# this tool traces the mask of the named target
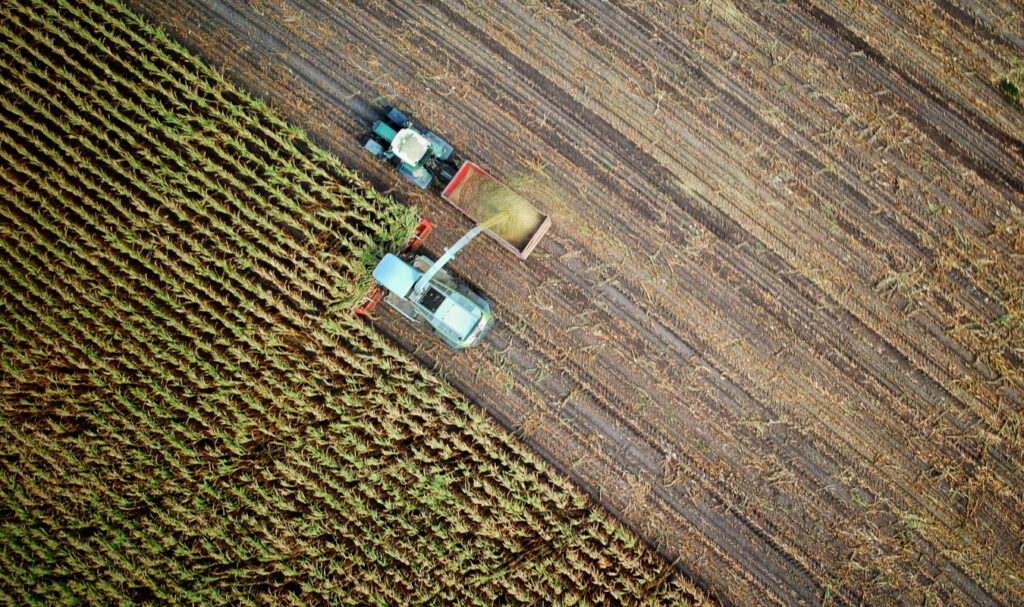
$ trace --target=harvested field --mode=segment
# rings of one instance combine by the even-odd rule
[[[432,194],[421,194],[363,153],[355,142],[382,102],[396,103],[553,217],[552,230],[525,264],[483,239],[462,254],[455,267],[495,301],[498,323],[484,348],[454,356],[394,315],[381,313],[378,324],[598,497],[684,571],[729,604],[836,604],[983,605],[1024,603],[1024,482],[1021,391],[1024,348],[1024,114],[1004,80],[1019,90],[1024,59],[1024,6],[1013,0],[865,3],[854,0],[677,2],[533,1],[324,2],[320,0],[154,0],[143,7],[150,16],[313,133],[377,184],[393,184],[399,197],[422,206],[439,227],[428,246],[450,244],[471,224]]]
[[[410,210],[374,190],[293,128],[111,0],[43,2],[4,0],[0,10],[0,188],[0,547],[0,603],[15,605],[94,604],[304,605],[703,604],[703,595],[608,514],[429,372],[349,312],[370,261],[402,246],[415,218]]]

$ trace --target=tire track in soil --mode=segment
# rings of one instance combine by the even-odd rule
[[[657,32],[649,35],[650,38],[663,38],[664,32]],[[776,271],[788,276],[790,274],[788,272],[789,268],[783,268],[781,269],[776,269]],[[859,323],[854,319],[854,320],[850,322],[850,326],[855,326]],[[835,305],[836,301],[831,301],[829,305]],[[757,261],[764,261],[764,258],[762,258]],[[875,336],[879,338],[881,336]],[[907,232],[902,232],[905,234]]]
[[[604,361],[596,368],[612,370],[611,375],[601,378],[585,370],[580,362],[571,361],[566,354],[562,369],[569,371],[574,381],[581,385],[585,385],[600,404],[600,412],[612,423],[619,438],[613,442],[629,445],[627,469],[635,474],[639,469],[651,474],[657,474],[661,462],[669,455],[669,451],[660,446],[668,442],[668,438],[654,426],[624,417],[614,406],[618,398],[612,386],[636,383],[634,378],[625,378],[612,361]],[[772,537],[761,530],[762,525],[772,526],[766,520],[758,523],[744,517],[741,512],[732,512],[741,522],[745,529],[756,536],[779,555],[780,560],[792,563],[809,579],[813,579],[805,567],[790,556],[789,551],[781,547]],[[742,565],[749,572],[760,571],[759,578],[765,585],[778,584],[780,580],[771,576],[778,574],[757,561],[765,555],[751,554],[749,547],[736,546],[734,550],[746,552]],[[721,504],[740,502],[738,495],[726,488],[718,488],[705,484],[704,489],[710,498]],[[637,302],[629,302],[619,307],[624,310],[637,308],[637,318],[650,318],[649,313]],[[704,518],[701,523],[713,525],[727,535],[726,521],[719,515],[717,520],[707,520],[707,514],[703,514]],[[653,334],[643,331],[642,339],[667,351],[669,344],[659,343]],[[565,348],[552,341],[542,349],[546,352],[556,352]],[[654,456],[643,457],[637,450],[638,446],[645,446]],[[639,330],[642,326],[643,321],[635,318],[627,325]],[[668,399],[668,395],[660,394],[651,387],[650,392],[661,399]],[[603,434],[611,434],[611,429],[606,425],[597,429]],[[703,350],[704,346],[698,342],[691,352]],[[675,492],[675,499],[670,504],[677,504],[682,494]],[[731,389],[739,392],[749,399],[738,386],[732,385]],[[619,291],[614,299],[620,299],[625,296]],[[698,461],[691,459],[688,463],[696,467]],[[677,510],[680,515],[685,517],[687,513]],[[666,327],[658,326],[664,331]]]
[[[817,159],[800,144],[769,125],[765,125],[749,106],[740,101],[740,93],[715,83],[727,80],[719,73],[716,78],[712,78],[705,70],[698,66],[692,66],[694,77],[704,88],[711,90],[716,97],[723,100],[731,110],[731,119],[735,127],[741,130],[768,129],[768,137],[775,142],[785,140],[784,152],[794,154],[793,162],[807,166],[816,174],[824,169],[824,164]],[[682,64],[691,64],[684,49],[674,47],[669,51],[669,43],[664,42],[671,34],[653,23],[634,16],[634,20],[627,24],[636,28],[635,39],[663,41],[655,46],[660,53],[666,55],[669,61]],[[845,179],[840,182],[842,188],[838,193],[859,204],[865,215],[872,210],[869,199],[851,183]],[[917,243],[913,233],[884,217],[886,226],[893,230],[892,239]],[[598,41],[605,37],[602,31],[595,27],[587,31],[592,38]],[[848,233],[858,230],[851,222],[843,225]],[[641,58],[633,57],[631,63],[635,68],[640,69]],[[574,19],[582,18],[587,13],[580,11],[575,14]],[[736,121],[738,114],[746,120],[741,123]],[[919,246],[917,252],[924,253],[924,248]]]
[[[907,112],[903,114],[914,121],[922,132],[927,133],[936,145],[954,156],[962,163],[989,180],[1000,182],[1018,194],[1024,194],[1024,181],[1017,170],[1024,159],[1024,142],[998,129],[982,117],[975,115],[970,118],[970,125],[965,124],[968,110],[944,100],[942,93],[932,84],[923,82],[909,75],[904,68],[889,60],[883,53],[866,42],[840,23],[838,19],[818,6],[798,4],[810,18],[822,25],[816,30],[830,32],[855,51],[848,51],[843,64],[861,73],[871,71],[871,80],[885,83],[895,97],[901,97],[909,104],[924,97],[926,103],[917,105],[927,107],[928,111],[921,113]],[[1000,166],[1005,155],[994,152],[991,143],[977,137],[971,138],[973,131],[971,127],[980,127],[984,134],[998,142],[1004,150],[1009,150],[1016,158],[1016,164],[1009,167]],[[852,53],[861,53],[879,65],[877,70],[851,60]],[[882,71],[895,74],[900,82],[888,82]],[[916,92],[915,98],[902,97],[901,91]],[[981,157],[976,159],[974,150],[988,151]],[[843,44],[832,44],[832,48],[842,49]],[[771,22],[766,18],[762,24],[767,28]],[[958,141],[949,132],[960,136]],[[935,123],[942,124],[944,128],[939,128]],[[939,106],[934,111],[930,105]]]
[[[936,381],[935,387],[940,393],[945,392],[939,395],[949,399],[953,402],[957,402],[948,391],[943,389],[940,382]],[[1012,138],[1002,140],[1009,149],[1016,151],[1018,151],[1020,147],[1017,141],[1011,137]],[[938,367],[934,367],[928,374],[937,379],[945,375],[944,371],[938,371]],[[957,115],[962,115],[967,113],[967,111],[959,110],[954,110],[952,106],[947,104],[945,107],[950,113],[954,113]],[[925,352],[920,349],[914,353],[919,355],[919,357],[924,357]],[[962,287],[967,287],[963,280],[957,280]],[[967,130],[966,126],[957,127],[957,130]],[[909,364],[911,359],[907,355],[904,360]],[[980,308],[980,298],[975,300]],[[1009,200],[1014,201],[1015,199],[1012,195]],[[968,426],[977,421],[977,419],[969,423]],[[905,79],[907,78],[905,74],[901,72]],[[933,94],[937,101],[938,99],[937,95]],[[780,36],[784,33],[778,32]],[[770,21],[770,19],[765,19],[766,21]]]
[[[768,265],[771,273],[776,273],[787,276],[791,275],[792,268],[786,267],[786,265],[780,258],[772,258],[771,255],[754,260],[747,258],[742,259],[746,263],[752,262],[762,267],[757,269],[767,269],[762,266]],[[789,284],[797,293],[806,292],[809,288],[812,293],[815,289],[805,282],[802,286]],[[832,300],[827,296],[819,292],[814,297],[826,300],[827,305],[835,306],[836,302]],[[851,317],[848,323],[842,323],[851,326],[858,326],[859,321]],[[660,37],[660,34],[656,36],[650,33],[649,38]],[[807,338],[809,344],[811,340],[808,334]],[[820,317],[815,324],[820,324]],[[881,337],[876,335],[875,338],[881,340]],[[835,343],[830,343],[829,346],[835,346]],[[818,353],[824,355],[823,350]]]
[[[989,15],[985,14],[981,6],[971,0],[965,0],[955,3],[948,0],[938,0],[937,4],[948,14],[957,20],[967,29],[993,43],[1000,43],[1012,46],[1019,52],[1024,52],[1024,39],[1004,30],[997,32],[992,31],[998,28]],[[982,23],[986,27],[981,27]]]
[[[419,117],[464,144],[465,154],[508,174],[521,147],[536,146],[561,164],[551,169],[558,187],[580,193],[583,200],[606,200],[589,219],[601,230],[614,230],[635,253],[613,254],[558,223],[529,263],[510,267],[505,258],[476,243],[458,263],[460,270],[501,303],[501,322],[485,349],[452,359],[437,347],[420,347],[421,333],[384,317],[382,326],[510,428],[526,428],[529,414],[554,421],[566,410],[577,417],[572,424],[519,432],[525,440],[654,542],[667,533],[668,557],[682,556],[680,569],[735,604],[820,602],[837,562],[850,557],[854,542],[818,531],[823,524],[846,519],[852,529],[872,529],[843,490],[840,471],[851,466],[867,496],[889,500],[908,510],[936,497],[941,486],[911,497],[913,475],[874,464],[862,454],[863,444],[899,445],[900,434],[887,438],[884,425],[912,419],[915,411],[896,399],[910,369],[928,382],[909,391],[922,400],[947,390],[944,366],[917,367],[930,361],[928,342],[905,331],[882,336],[884,306],[849,308],[849,299],[829,292],[791,260],[806,248],[786,245],[787,227],[718,200],[681,194],[675,181],[682,161],[668,165],[644,151],[660,168],[651,172],[644,161],[606,171],[603,157],[642,150],[633,139],[643,132],[639,122],[620,134],[622,117],[591,94],[586,108],[541,68],[516,55],[524,51],[478,14],[445,5],[351,8],[353,18],[313,1],[294,5],[360,43],[365,52],[351,60],[334,51],[296,42],[267,5],[219,2],[176,31],[210,58],[218,33],[203,23],[214,20],[241,40],[246,29],[262,28],[253,43],[270,44],[244,55],[232,48],[229,63],[271,100],[286,104],[296,96],[323,100],[326,110],[292,118],[341,125],[340,133],[322,135],[347,164],[364,167],[376,183],[401,183],[360,156],[351,140],[368,120],[369,100],[382,91],[419,104],[418,86],[401,86],[400,78],[415,81],[417,70],[445,67],[436,57],[459,58],[460,67],[487,87],[460,92],[459,104],[428,93]],[[844,150],[846,178],[830,184],[810,140],[770,124],[754,110],[757,95],[742,103],[722,66],[713,62],[684,84],[658,81],[679,95],[713,91],[724,105],[709,114],[715,122],[777,142],[787,163],[815,176],[803,186],[820,209],[836,191],[858,204],[840,219],[847,233],[866,227],[855,239],[889,260],[932,257],[935,249],[917,235],[923,223],[895,207],[875,222],[869,219],[880,190],[854,173],[870,166],[864,157]],[[645,52],[661,61],[686,61],[689,48],[682,37],[669,37],[637,8],[552,4],[587,17],[578,23],[531,20],[522,7],[501,7],[535,33],[620,37],[610,52],[638,72]],[[845,435],[838,443],[817,429],[788,421],[760,432],[742,424],[811,416],[816,408],[783,399],[777,382],[826,395],[825,387],[872,402],[872,425],[852,424],[825,409],[822,414]],[[952,603],[985,604],[992,600],[975,575],[942,568],[941,548],[921,540],[912,543],[925,561],[916,574],[939,587],[935,595]],[[773,166],[761,155],[737,174],[726,164],[734,143],[698,129],[697,138],[715,170],[701,181],[709,186],[731,174],[763,182]],[[781,497],[801,506],[791,515],[749,505],[775,498],[754,467],[729,450],[774,463],[798,480]],[[629,507],[630,483],[660,470],[666,453],[686,462],[685,481],[667,488],[655,485],[640,507]],[[679,224],[688,218],[674,208],[662,215],[668,200],[719,233],[697,257],[683,259],[661,250],[690,236]],[[728,348],[728,336],[740,336],[775,369],[807,368],[816,379],[806,382],[792,373],[759,385],[757,369]],[[683,267],[684,280],[673,288],[626,277],[625,266],[662,254],[673,276]],[[383,32],[414,23],[416,41],[433,51],[422,58],[383,43],[373,24]],[[412,195],[438,217],[437,243],[453,241],[464,221],[429,196]],[[564,333],[564,319],[587,310],[622,337],[613,342],[591,329]],[[625,385],[646,378],[671,414],[634,410],[636,395]],[[854,604],[874,595],[866,578],[831,591],[833,600]],[[752,225],[773,235],[785,256],[756,254]],[[378,84],[368,68],[350,77],[346,70],[367,56],[393,76]],[[257,71],[281,63],[300,68],[278,82],[267,82]],[[180,0],[144,7],[155,15],[182,16]],[[947,450],[926,455],[970,463],[963,450],[951,442]],[[847,251],[826,237],[807,235],[836,258]],[[537,129],[534,106],[558,110],[544,121],[558,127]],[[558,381],[532,380],[545,365],[563,372]],[[665,374],[700,367],[697,384]],[[692,122],[665,118],[664,124],[685,135]],[[704,391],[694,402],[678,397],[690,384]],[[476,46],[457,36],[454,22],[473,32]],[[999,477],[1019,483],[1019,474],[1000,466]],[[741,479],[738,490],[721,480],[727,473]],[[636,353],[658,358],[648,366],[639,366]],[[199,25],[207,31],[190,37],[180,29]],[[869,280],[873,269],[863,261],[856,271]],[[496,375],[514,384],[507,398]],[[592,124],[604,137],[590,147]],[[497,285],[488,272],[495,267],[504,272]],[[607,265],[591,282],[589,268]],[[996,509],[987,521],[1007,521]],[[640,277],[655,278],[658,273],[642,268]],[[679,116],[698,116],[674,104]],[[610,19],[611,27],[594,26],[597,19]],[[651,520],[674,528],[652,530]],[[846,44],[835,38],[823,51]],[[961,431],[977,422],[959,419]],[[912,451],[894,449],[907,462]],[[775,35],[799,30],[778,26]],[[797,35],[786,40],[799,49]]]
[[[861,323],[856,319],[852,317],[847,317],[850,321],[849,325],[852,326],[857,326]],[[823,357],[828,358],[825,351],[824,350],[825,346],[823,344],[820,348],[816,347],[818,350],[819,355],[822,355]],[[899,354],[887,344],[886,343],[886,347],[890,347],[891,353]],[[878,339],[881,340],[880,336],[875,335],[873,337]],[[808,338],[808,343],[811,343],[812,339]],[[834,347],[835,346],[834,342],[833,344],[826,344]],[[864,373],[860,373],[860,374],[862,378],[865,374]],[[844,365],[837,364],[836,366],[839,367]],[[833,304],[836,302],[830,302]],[[849,362],[853,362],[851,361],[846,361]],[[908,494],[909,496],[909,492],[907,492]],[[654,38],[654,36],[651,37]],[[941,392],[941,387],[940,390]]]

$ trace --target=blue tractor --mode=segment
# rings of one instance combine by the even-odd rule
[[[452,159],[453,147],[435,134],[414,124],[410,118],[395,107],[385,107],[382,118],[373,122],[370,133],[362,139],[363,148],[379,159],[392,162],[400,173],[422,189],[427,189],[436,177],[444,187],[452,178],[458,169]]]

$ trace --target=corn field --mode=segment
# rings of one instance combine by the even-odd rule
[[[314,143],[114,1],[2,0],[0,15],[0,182],[4,192],[0,214],[0,601],[9,604],[479,604],[702,604],[704,596],[628,531],[435,377],[351,315],[348,308],[369,287],[371,263],[404,242],[416,213],[375,192]]]

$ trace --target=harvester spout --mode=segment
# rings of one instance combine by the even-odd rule
[[[453,245],[447,248],[444,254],[437,259],[422,275],[417,281],[410,297],[418,297],[431,281],[436,273],[441,270],[444,266],[454,258],[456,254],[470,242],[474,238],[483,231],[496,225],[507,219],[507,213],[501,213],[483,222],[472,229],[468,232]]]

